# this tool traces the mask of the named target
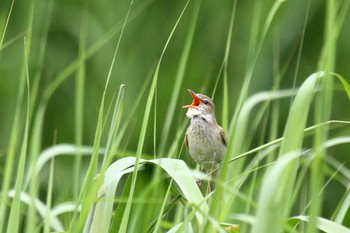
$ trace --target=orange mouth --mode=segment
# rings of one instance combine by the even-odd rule
[[[181,108],[197,108],[199,106],[200,102],[200,100],[195,93],[196,92],[191,91],[193,90],[188,89],[188,90],[191,95],[193,99],[193,101],[191,105],[186,105]]]

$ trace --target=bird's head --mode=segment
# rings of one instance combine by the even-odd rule
[[[216,122],[215,117],[215,106],[212,100],[208,96],[201,94],[197,94],[191,90],[189,88],[188,90],[191,95],[193,99],[192,104],[183,106],[183,108],[188,108],[188,110],[186,114],[191,119],[197,116],[199,116],[203,117],[207,120]]]

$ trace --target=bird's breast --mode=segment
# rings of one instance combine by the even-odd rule
[[[193,160],[197,163],[202,165],[216,163],[220,163],[224,154],[225,154],[226,148],[222,141],[220,133],[217,125],[211,124],[199,116],[192,119],[191,124],[187,132],[188,144],[190,154]]]

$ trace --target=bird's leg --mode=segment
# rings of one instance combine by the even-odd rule
[[[213,191],[214,191],[215,187],[215,180],[211,177],[208,182],[208,191],[209,193]]]
[[[198,187],[201,187],[202,185],[202,180],[201,179],[197,179],[196,182]]]
[[[208,173],[210,177],[209,176],[208,185],[209,192],[210,192],[214,191],[216,183],[217,171],[216,172],[214,168],[212,171]]]
[[[196,182],[199,188],[200,187],[201,188],[203,184],[203,181],[201,179],[197,179]],[[205,169],[202,167],[200,167],[200,172],[206,174],[207,174]]]
[[[202,180],[200,179],[196,179],[197,186],[200,188],[202,187]],[[201,173],[202,171],[203,173],[203,169],[197,164],[196,170],[199,169]],[[196,163],[194,161],[191,162]]]

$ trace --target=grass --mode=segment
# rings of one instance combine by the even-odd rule
[[[254,2],[253,14],[243,15],[244,4],[237,1],[223,2],[223,6],[198,0],[173,3],[173,11],[166,14],[166,20],[161,20],[162,1],[125,1],[115,10],[119,18],[114,18],[109,30],[96,31],[94,3],[85,1],[79,5],[79,22],[72,23],[77,29],[77,54],[57,71],[52,79],[42,84],[51,55],[55,17],[60,12],[53,1],[43,4],[33,1],[28,2],[27,16],[23,16],[25,32],[17,31],[12,21],[17,13],[16,2],[9,3],[7,11],[1,9],[0,69],[7,64],[5,56],[16,52],[16,45],[21,44],[21,51],[16,53],[22,61],[16,87],[16,103],[11,111],[6,111],[10,120],[8,134],[3,136],[6,150],[1,158],[0,232],[194,232],[257,232],[261,233],[298,232],[326,232],[343,233],[350,232],[349,215],[350,198],[349,193],[350,173],[346,147],[350,140],[347,108],[350,98],[350,87],[348,79],[337,64],[343,45],[340,40],[347,36],[344,24],[349,14],[349,3],[345,1],[326,0],[321,6],[309,1],[304,3],[307,8],[297,35],[285,29],[284,18],[295,6],[289,1]],[[216,189],[212,192],[197,186],[197,178],[206,183],[207,176],[192,167],[183,140],[188,120],[180,109],[186,98],[183,90],[190,84],[212,96],[217,107],[217,117],[228,135],[228,150],[220,169]],[[203,39],[199,36],[202,32],[209,37],[203,25],[210,27],[210,13],[217,7],[226,12],[225,17],[218,16],[223,32],[220,43],[219,61],[211,64],[218,72],[208,71],[207,66],[194,72],[210,72],[207,79],[194,75],[192,68],[205,62],[203,48],[198,56],[194,56]],[[313,14],[319,14],[319,9],[325,10],[323,34],[315,33],[314,38],[322,38],[321,53],[313,59],[314,68],[308,73],[305,56],[314,51],[306,47],[308,35],[312,33]],[[64,98],[64,86],[74,78],[74,88],[68,89],[73,99],[62,106],[72,106],[71,116],[64,122],[56,97]],[[148,55],[133,60],[134,70],[123,70],[133,53],[142,54],[148,47],[160,52],[148,63]],[[281,30],[301,42],[287,53],[281,48],[287,44],[279,36]],[[62,129],[49,112],[54,108],[72,137],[68,140],[61,140]],[[235,43],[243,27],[249,34],[243,55]],[[266,90],[260,88],[259,81],[268,70],[273,70],[274,77],[266,80],[273,84]],[[101,64],[98,81],[105,80],[102,88],[91,80],[96,64]],[[144,43],[137,33],[153,33],[155,27],[157,32],[151,43]],[[234,68],[239,59],[245,61],[242,79]],[[267,55],[272,57],[273,64],[265,70],[261,68]],[[166,33],[154,25],[148,26],[148,21],[166,26]],[[48,20],[40,24],[38,19],[44,11]],[[134,82],[120,76],[134,77],[128,71],[138,74]],[[53,138],[46,128],[52,127],[48,122],[55,126]],[[91,101],[93,94],[87,90],[94,90],[98,97]],[[172,79],[164,81],[169,69]],[[163,90],[170,82],[171,87],[168,92]],[[99,110],[93,114],[89,110],[94,107]],[[242,16],[252,24],[239,20]],[[144,71],[140,63],[146,63]],[[97,39],[92,39],[92,31]]]

